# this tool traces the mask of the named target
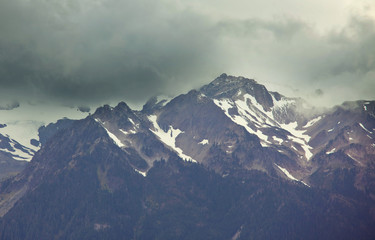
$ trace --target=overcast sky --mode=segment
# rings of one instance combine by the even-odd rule
[[[222,73],[253,78],[267,87],[289,96],[302,96],[319,104],[337,104],[345,100],[375,99],[375,1],[349,0],[230,0],[85,0],[0,0],[0,101],[44,100],[76,105],[109,103],[124,100],[132,105],[141,105],[150,97],[156,94],[175,95],[206,84]]]

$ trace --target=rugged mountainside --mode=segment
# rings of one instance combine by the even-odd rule
[[[34,151],[30,149],[24,147],[16,141],[12,139],[7,136],[0,135],[0,150],[1,148],[0,155],[0,179],[16,174],[23,170],[26,164],[25,160],[19,155],[30,157],[31,154],[34,154]]]
[[[0,105],[0,179],[13,175],[23,170],[27,163],[47,140],[51,136],[59,129],[67,127],[69,121],[65,118],[79,119],[89,115],[81,110],[68,107],[60,106],[55,106],[44,103],[35,104],[29,103],[13,103]]]
[[[99,108],[93,114],[79,121],[62,120],[39,130],[41,148],[21,173],[2,182],[0,186],[0,234],[2,239],[226,239],[373,239],[375,235],[375,139],[375,101],[349,102],[325,111],[314,109],[301,99],[288,98],[276,92],[271,92],[253,80],[223,74],[208,85],[171,99],[152,98],[145,105],[142,111],[134,111],[122,102],[113,108],[107,105]]]

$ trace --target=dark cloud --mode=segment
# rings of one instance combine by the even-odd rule
[[[0,110],[11,110],[20,106],[19,102],[13,101],[12,102],[8,102],[2,103],[0,105]]]
[[[207,19],[188,11],[175,11],[173,4],[164,5],[149,1],[105,1],[78,5],[75,1],[68,1],[64,4],[54,1],[38,1],[33,2],[0,1],[0,28],[2,33],[0,39],[0,70],[2,90],[11,89],[24,94],[69,101],[102,101],[115,97],[138,101],[160,92],[174,92],[179,85],[190,85],[198,80],[211,65],[209,64],[215,57],[215,36],[210,33],[211,26]]]
[[[298,94],[307,95],[305,89],[321,89],[326,93],[338,88],[345,94],[333,97],[331,93],[322,95],[324,102],[336,103],[346,98],[375,98],[375,49],[372,45],[375,41],[375,27],[373,18],[363,15],[353,16],[345,26],[329,32],[319,33],[315,26],[295,17],[287,16],[256,18],[250,16],[246,19],[222,18],[217,13],[210,15],[191,7],[183,1],[160,1],[142,0],[138,1],[98,0],[67,1],[21,0],[10,1],[0,0],[0,95],[4,99],[45,99],[72,104],[100,103],[112,100],[124,100],[136,103],[142,103],[151,96],[157,94],[177,94],[207,83],[222,72],[256,78],[259,82],[273,86],[290,86],[285,89],[299,89]]]

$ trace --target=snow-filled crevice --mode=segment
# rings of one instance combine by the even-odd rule
[[[306,129],[302,130],[297,129],[298,125],[297,121],[286,124],[280,124],[274,119],[273,110],[286,109],[289,104],[294,104],[295,100],[291,99],[283,99],[279,101],[274,100],[274,106],[272,111],[265,111],[260,103],[258,103],[254,97],[248,94],[244,94],[242,99],[234,101],[231,99],[214,99],[214,103],[223,110],[226,115],[234,122],[239,125],[244,127],[251,134],[257,135],[263,148],[273,144],[268,140],[269,136],[265,134],[261,131],[261,128],[277,127],[285,130],[289,132],[288,139],[300,145],[304,152],[304,157],[309,161],[313,155],[311,151],[312,147],[308,143],[310,139],[309,135],[305,134]],[[311,126],[317,122],[323,117],[317,117],[305,125],[304,128]],[[271,136],[274,143],[281,144],[285,141],[275,136]],[[232,108],[236,108],[239,115],[230,115],[228,110]],[[250,127],[249,123],[256,127],[254,128]]]
[[[304,125],[303,128],[308,128],[314,125],[323,118],[321,117],[323,116],[319,116],[315,118],[306,123],[305,127]]]
[[[326,152],[327,155],[330,154],[334,153],[336,150],[336,148],[334,148],[331,150]]]
[[[179,134],[184,133],[180,130],[178,129],[174,129],[171,125],[166,133],[160,127],[157,122],[157,116],[155,115],[150,115],[152,116],[148,116],[148,118],[153,125],[153,129],[149,130],[154,133],[163,143],[171,148],[177,153],[179,157],[186,161],[188,161],[197,162],[193,158],[185,154],[184,154],[182,149],[176,146],[176,138],[177,138]]]
[[[300,180],[299,180],[289,173],[289,172],[286,168],[282,168],[282,167],[276,164],[275,164],[288,178],[294,181],[296,181],[300,182],[309,187],[310,187],[309,185],[304,182]]]
[[[106,131],[108,135],[118,147],[123,148],[121,147],[125,147],[125,146],[118,137],[107,129],[104,125],[99,119],[95,118],[95,122],[96,120]]]
[[[371,134],[374,133],[372,132],[365,127],[362,123],[359,123],[359,125],[362,129]]]
[[[312,147],[308,145],[308,143],[311,137],[309,135],[303,134],[307,131],[305,130],[298,130],[297,127],[298,126],[297,122],[291,122],[293,123],[285,124],[280,124],[280,127],[292,134],[288,136],[288,139],[292,140],[294,142],[298,143],[303,149],[305,153],[305,156],[307,160],[310,160],[313,155],[311,151]]]
[[[136,172],[143,176],[144,177],[148,176],[147,175],[147,171],[143,171],[145,172],[135,169],[134,168],[135,172]]]
[[[248,113],[253,111],[247,106],[247,104],[243,102],[245,101],[237,101],[234,104],[231,100],[227,99],[223,99],[219,100],[214,99],[214,103],[223,110],[226,115],[235,123],[241,126],[242,126],[251,134],[257,135],[260,140],[261,145],[264,147],[270,146],[268,145],[271,144],[268,140],[268,136],[258,129],[256,131],[249,127],[248,124],[250,122],[254,122],[250,119],[253,119],[253,116]],[[234,106],[235,104],[237,108],[240,115],[231,116],[229,113],[229,109],[233,108]],[[257,125],[259,126],[261,123],[258,122]]]

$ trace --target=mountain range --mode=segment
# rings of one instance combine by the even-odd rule
[[[78,120],[64,118],[38,127],[32,138],[13,137],[5,131],[9,126],[0,119],[0,149],[1,173],[4,179],[0,184],[0,239],[375,239],[375,101],[356,101],[325,109],[316,108],[301,98],[290,98],[271,91],[254,80],[222,74],[208,85],[173,98],[152,97],[140,110],[132,110],[124,101],[113,107],[106,105]]]

